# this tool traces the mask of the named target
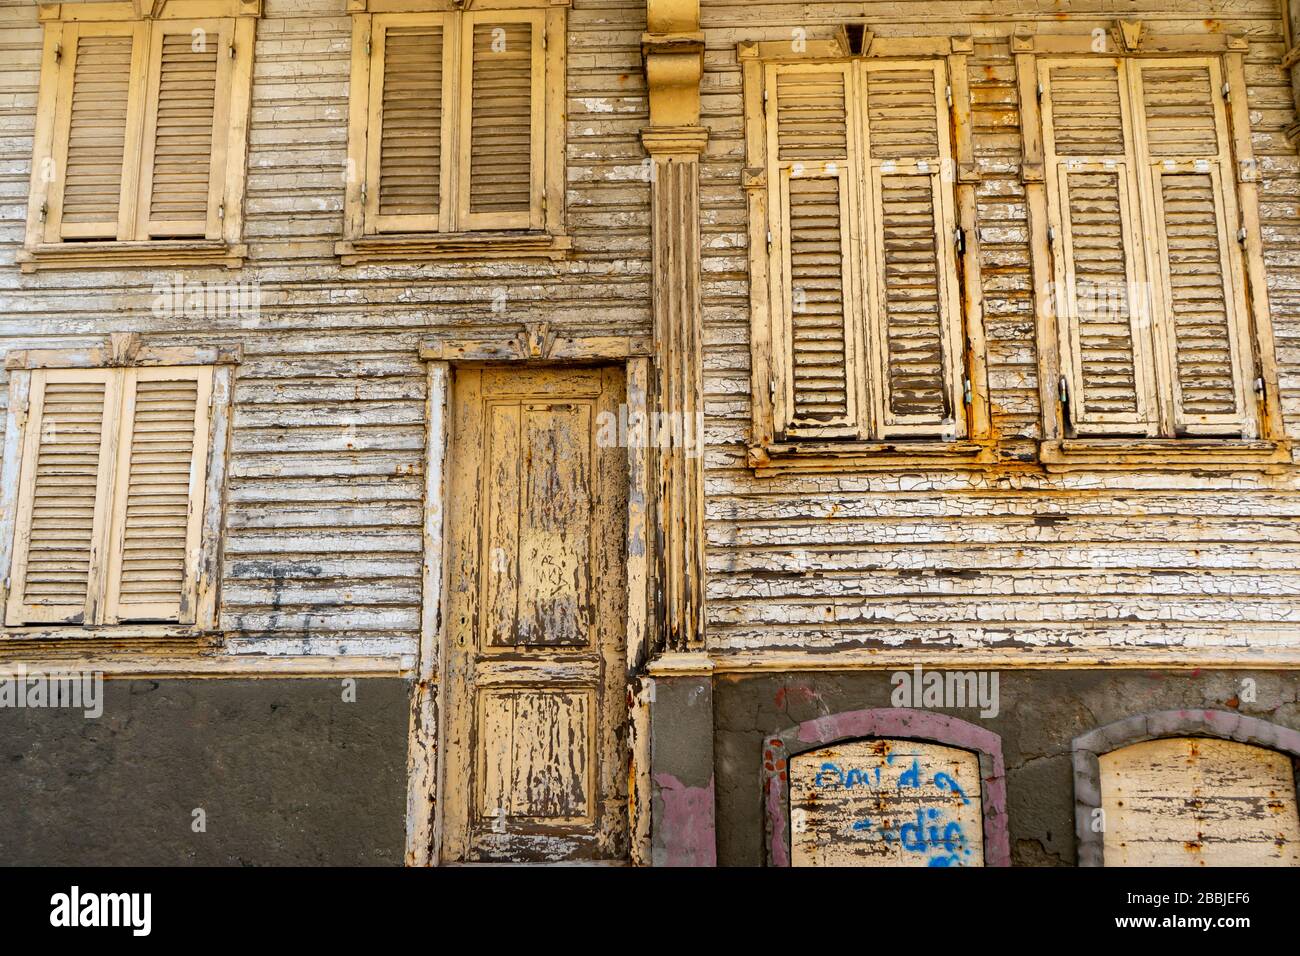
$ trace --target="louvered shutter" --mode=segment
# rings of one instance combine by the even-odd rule
[[[461,228],[466,230],[539,229],[544,226],[543,201],[545,134],[544,51],[545,20],[543,11],[481,11],[463,15],[461,36],[460,195]]]
[[[99,588],[99,556],[109,518],[108,483],[111,467],[111,433],[118,392],[116,372],[103,370],[37,370],[32,375],[17,508],[16,536],[6,621],[9,625],[37,623],[89,623]]]
[[[129,238],[128,234],[119,235],[126,192],[124,184],[135,35],[132,24],[68,24],[63,31],[57,112],[55,123],[54,178],[50,189],[46,240]]]
[[[1156,310],[1170,381],[1162,393],[1171,394],[1173,426],[1179,434],[1240,434],[1247,414],[1248,347],[1243,271],[1233,237],[1237,219],[1231,186],[1233,173],[1225,111],[1219,92],[1223,80],[1216,60],[1195,60],[1134,61],[1132,68],[1139,140],[1144,143],[1149,179],[1153,248],[1159,258],[1152,271],[1158,296]]]
[[[1072,423],[1079,434],[1155,434],[1158,427],[1151,334],[1145,268],[1140,246],[1141,232],[1129,107],[1124,74],[1117,59],[1040,61],[1049,209],[1054,228],[1055,298],[1063,333],[1062,368],[1068,383]]]
[[[444,231],[449,228],[446,214],[444,160],[447,155],[444,94],[451,85],[446,81],[448,41],[448,14],[382,14],[373,17],[368,158],[367,232]]]
[[[860,299],[855,286],[853,218],[856,207],[855,140],[849,114],[853,77],[845,64],[774,66],[767,67],[769,187],[769,223],[771,227],[771,298],[777,322],[774,361],[777,382],[776,423],[777,432],[792,436],[854,436],[860,433]]]
[[[125,373],[117,464],[114,481],[114,503],[105,620],[112,621],[168,621],[192,624],[195,618],[195,583],[207,456],[208,404],[212,379],[211,368],[139,368]]]
[[[960,305],[954,246],[955,201],[943,171],[952,165],[945,71],[940,61],[868,61],[862,64],[861,112],[868,165],[866,216],[870,245],[866,286],[873,372],[880,382],[875,389],[877,432],[883,436],[906,434],[954,437],[964,424],[964,406],[956,399],[961,350]]]
[[[221,238],[220,205],[224,192],[225,142],[229,101],[232,26],[229,21],[157,21],[152,27],[148,93],[144,117],[138,220],[146,238]]]

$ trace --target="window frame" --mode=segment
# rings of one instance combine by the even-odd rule
[[[248,253],[242,238],[248,131],[256,20],[260,15],[261,0],[199,0],[185,4],[159,0],[143,15],[135,2],[97,0],[80,4],[51,4],[38,7],[44,33],[25,240],[16,257],[23,273],[55,268],[116,268],[136,266],[224,265],[238,268]],[[156,90],[151,108],[150,94],[156,75],[156,45],[169,25],[215,25],[219,42],[229,53],[218,52],[214,134],[205,235],[201,237],[154,238],[149,235],[147,182],[145,128],[156,107]],[[85,237],[64,237],[60,231],[64,182],[61,159],[67,148],[68,114],[77,35],[83,32],[132,36],[133,46],[117,233],[98,236],[104,229],[88,229]]]
[[[921,461],[936,467],[982,467],[996,461],[990,422],[979,246],[975,215],[978,172],[974,162],[967,68],[974,42],[968,37],[874,37],[861,55],[851,56],[842,40],[806,40],[797,51],[788,41],[741,42],[737,49],[743,75],[746,164],[741,183],[748,197],[749,229],[752,427],[747,462],[759,476],[786,472],[842,469],[894,471]],[[863,413],[852,428],[827,428],[823,434],[790,435],[781,431],[781,402],[790,379],[783,354],[785,308],[777,296],[780,269],[767,243],[779,213],[771,209],[771,142],[764,102],[773,70],[785,65],[864,63],[863,70],[887,69],[891,62],[931,62],[942,73],[950,95],[947,155],[942,157],[939,183],[946,192],[943,214],[962,237],[963,247],[942,254],[955,268],[939,280],[948,287],[953,315],[945,331],[955,435],[916,435],[933,429],[895,426],[869,434],[862,430]],[[870,407],[875,421],[883,420],[884,385],[870,385],[871,375],[866,369],[848,382],[852,403]],[[862,319],[857,333],[868,340],[858,356],[874,368],[885,365],[873,319],[876,309]],[[867,242],[877,229],[863,199],[852,212]],[[872,173],[873,161],[863,154],[855,162],[866,176]],[[868,263],[849,264],[855,277],[866,271]],[[865,178],[853,186],[855,194],[869,187]]]
[[[1015,34],[1011,39],[1021,113],[1022,175],[1029,215],[1030,270],[1033,278],[1042,432],[1038,457],[1048,472],[1087,471],[1132,471],[1151,467],[1154,461],[1164,470],[1223,472],[1247,470],[1281,474],[1291,463],[1291,447],[1283,423],[1271,317],[1264,263],[1259,198],[1259,174],[1253,150],[1244,59],[1250,43],[1243,37],[1219,33],[1145,34],[1141,23],[1118,22],[1099,45],[1098,32],[1050,35]],[[1239,437],[1210,435],[1078,436],[1071,434],[1065,406],[1069,396],[1061,386],[1064,368],[1062,328],[1052,290],[1056,277],[1056,261],[1047,232],[1053,221],[1049,213],[1044,121],[1038,93],[1040,61],[1090,56],[1105,59],[1216,59],[1229,90],[1223,105],[1233,188],[1222,191],[1234,199],[1241,234],[1228,254],[1244,265],[1245,335],[1251,346],[1247,399],[1254,426]]]
[[[225,478],[228,469],[231,401],[235,370],[243,355],[239,346],[218,345],[195,347],[143,346],[135,334],[115,334],[98,347],[84,348],[19,350],[10,353],[5,363],[9,373],[9,396],[0,473],[0,608],[0,647],[8,640],[61,640],[71,638],[193,638],[218,631],[218,600]],[[130,376],[156,377],[159,369],[199,369],[200,394],[206,413],[206,443],[200,452],[206,465],[202,475],[203,506],[191,520],[191,534],[197,534],[197,546],[186,563],[186,588],[193,584],[193,606],[181,622],[136,622],[112,620],[112,608],[103,607],[99,622],[65,623],[54,621],[10,624],[10,596],[20,564],[17,538],[23,477],[30,473],[30,458],[36,442],[36,418],[31,409],[33,375],[74,370],[105,375],[112,401],[119,401],[123,383]],[[102,486],[97,496],[96,509],[106,508],[103,540],[111,543],[108,552],[100,556],[99,579],[103,584],[121,556],[111,542],[121,537],[121,524]],[[116,417],[116,431],[105,434],[104,444],[116,463],[121,461],[121,416]],[[104,600],[112,589],[105,585]]]
[[[471,4],[449,0],[348,0],[352,20],[352,41],[343,237],[334,247],[343,265],[401,261],[422,261],[450,254],[459,259],[490,258],[566,258],[572,243],[565,231],[567,108],[567,16],[570,0],[477,0]],[[382,47],[375,43],[375,35],[389,23],[417,22],[440,19],[444,43],[441,154],[440,200],[436,229],[420,229],[418,222],[388,223],[395,228],[383,230],[378,211],[378,151],[374,145],[379,87],[375,80],[382,67]],[[472,57],[464,55],[472,46],[474,24],[495,16],[507,22],[529,22],[535,32],[534,63],[542,75],[534,83],[532,140],[533,196],[527,224],[493,221],[492,215],[471,213],[468,202]]]

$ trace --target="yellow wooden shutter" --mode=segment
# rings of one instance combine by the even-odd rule
[[[371,47],[370,113],[367,164],[367,232],[446,231],[449,227],[445,197],[447,178],[442,167],[449,154],[444,98],[451,84],[447,80],[450,45],[454,38],[448,35],[448,14],[423,13],[378,15],[372,19]]]
[[[120,228],[124,204],[129,201],[124,175],[128,168],[126,159],[136,30],[133,24],[71,24],[63,28],[51,189],[49,193],[46,240],[129,238]]]
[[[961,376],[960,304],[955,255],[955,202],[951,186],[952,158],[945,69],[942,61],[880,61],[862,62],[860,111],[868,163],[866,221],[870,243],[866,287],[873,375],[879,380],[872,388],[877,433],[884,437],[903,434],[955,437],[964,426],[964,406],[957,398]]]
[[[117,464],[114,481],[114,514],[108,574],[105,618],[106,622],[142,620],[193,623],[195,616],[196,573],[207,458],[208,408],[212,382],[211,367],[133,369],[125,373]]]
[[[544,11],[481,11],[463,15],[460,54],[460,172],[459,195],[460,227],[466,230],[540,229],[544,226],[545,112],[544,54],[545,18]]]
[[[102,544],[109,519],[108,491],[112,461],[112,430],[118,394],[119,373],[107,370],[36,370],[32,376],[17,507],[16,535],[6,620],[9,625],[37,623],[91,623],[101,588],[100,575]]]
[[[1177,433],[1239,435],[1248,414],[1249,346],[1243,265],[1234,237],[1237,221],[1230,142],[1221,92],[1222,77],[1217,60],[1209,59],[1134,61],[1131,68],[1137,133],[1149,174],[1143,184],[1149,209],[1146,229],[1155,261],[1151,271],[1156,290],[1156,326],[1163,362],[1161,395],[1172,403],[1166,426]]]
[[[853,164],[855,138],[848,107],[852,93],[852,77],[846,64],[770,65],[766,73],[767,105],[771,299],[774,318],[775,426],[778,432],[792,436],[857,436],[860,432],[860,317],[856,286],[854,216],[857,191]]]
[[[151,32],[148,89],[143,131],[138,220],[142,238],[220,238],[225,159],[233,24],[229,21],[205,20],[201,21],[156,21]]]
[[[1158,428],[1152,343],[1136,181],[1129,98],[1120,60],[1100,58],[1039,61],[1049,210],[1054,235],[1055,299],[1062,328],[1062,372],[1066,379],[1073,426],[1081,434],[1155,434]]]

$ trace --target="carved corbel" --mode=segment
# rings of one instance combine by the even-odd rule
[[[1123,51],[1129,53],[1139,52],[1144,27],[1142,21],[1138,20],[1131,21],[1115,20],[1113,26],[1113,33],[1118,44]]]

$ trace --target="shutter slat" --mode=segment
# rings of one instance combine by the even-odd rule
[[[177,620],[180,616],[186,575],[187,540],[189,535],[191,472],[194,456],[200,383],[190,379],[177,381],[140,380],[136,383],[124,501],[120,503],[122,527],[122,551],[116,588],[116,614],[119,619]]]
[[[868,72],[866,85],[869,149],[873,159],[938,158],[940,153],[936,88],[936,74],[933,68],[916,69],[874,69]]]
[[[782,161],[820,161],[847,158],[847,118],[845,74],[841,72],[782,72],[776,74],[776,103],[778,158]]]
[[[490,18],[473,24],[470,123],[469,215],[494,217],[491,221],[500,226],[529,226],[534,197],[533,168],[534,23],[526,22],[492,22]]]
[[[1054,66],[1050,69],[1051,87],[1051,114],[1056,154],[1062,156],[1124,156],[1126,149],[1119,70],[1113,65],[1081,65]]]
[[[162,35],[148,216],[150,235],[164,237],[203,236],[206,230],[213,149],[219,43],[215,34],[198,44],[189,32]]]
[[[71,100],[71,111],[62,200],[63,236],[115,238],[117,234],[123,171],[133,39],[130,35],[90,35],[78,37]]]
[[[381,216],[424,216],[436,222],[440,209],[444,36],[441,24],[388,27],[384,33],[378,211]]]
[[[1204,64],[1173,67],[1149,67],[1141,70],[1145,127],[1149,155],[1153,158],[1217,157],[1220,150],[1216,125],[1214,94],[1209,68]]]

